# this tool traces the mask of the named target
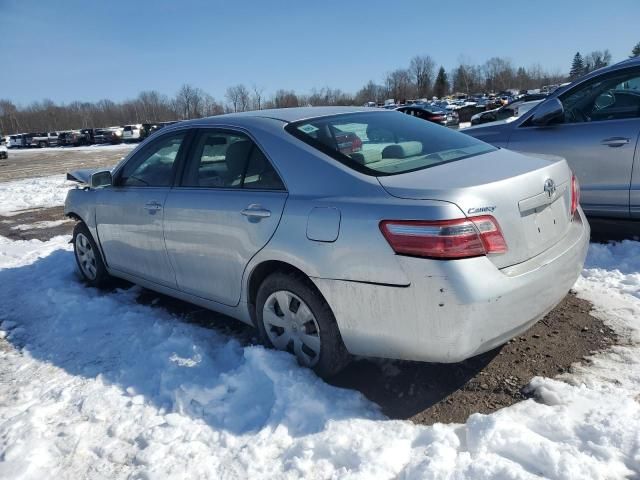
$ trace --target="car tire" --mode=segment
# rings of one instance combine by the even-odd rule
[[[74,254],[79,271],[82,278],[88,285],[97,288],[103,288],[109,284],[111,277],[108,273],[104,264],[101,253],[88,228],[83,222],[78,222],[74,227],[72,243],[74,248]]]
[[[47,146],[46,142],[42,141],[40,142],[39,143],[39,148],[45,148]]]
[[[336,320],[328,304],[309,279],[299,274],[277,272],[267,277],[259,287],[256,300],[256,319],[261,341],[265,345],[272,348],[288,351],[295,355],[301,365],[311,368],[319,376],[325,378],[335,375],[349,363],[351,357],[343,343]],[[310,316],[305,314],[306,310],[301,311],[305,306]],[[283,302],[286,306],[280,307]]]

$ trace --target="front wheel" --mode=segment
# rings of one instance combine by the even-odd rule
[[[328,377],[337,373],[346,366],[351,358],[344,345],[334,316],[329,306],[309,280],[298,275],[281,273],[274,273],[265,279],[258,291],[256,305],[257,322],[262,341],[268,346],[294,354],[301,365],[311,368],[321,377]]]
[[[74,227],[73,237],[74,255],[81,275],[84,281],[91,286],[99,288],[106,286],[111,277],[108,273],[104,264],[100,251],[87,227],[84,223],[80,222]]]

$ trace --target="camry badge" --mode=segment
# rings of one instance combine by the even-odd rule
[[[552,198],[556,191],[556,186],[555,181],[549,178],[545,181],[544,186],[544,192],[546,192],[549,198]]]

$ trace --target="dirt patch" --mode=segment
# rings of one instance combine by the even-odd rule
[[[0,216],[0,235],[15,240],[27,240],[36,239],[44,241],[58,235],[72,234],[74,223],[72,220],[64,217],[64,210],[61,205],[60,207],[33,209],[26,210],[10,216]]]
[[[57,148],[33,149],[11,149],[8,159],[0,161],[0,182],[59,174],[63,174],[72,170],[84,168],[96,168],[109,167],[117,164],[135,145],[122,145],[117,147],[103,146],[98,146],[87,148],[67,148],[63,147]]]
[[[598,319],[590,315],[591,304],[570,293],[555,309],[523,335],[519,336],[500,348],[457,364],[429,364],[414,362],[360,360],[355,362],[332,381],[335,385],[356,389],[381,406],[384,413],[391,418],[409,419],[417,423],[428,424],[439,422],[464,422],[471,413],[488,413],[517,402],[525,398],[524,388],[534,376],[552,377],[571,370],[571,365],[582,360],[591,353],[605,349],[618,340],[616,334]]]

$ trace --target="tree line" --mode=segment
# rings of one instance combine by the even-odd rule
[[[57,104],[49,99],[34,102],[26,106],[19,106],[7,99],[0,99],[0,132],[7,134],[22,132],[52,131],[198,118],[226,113],[269,108],[280,108],[302,106],[361,105],[367,102],[381,103],[387,99],[403,100],[446,96],[450,93],[465,93],[498,92],[508,89],[527,90],[571,80],[610,63],[612,54],[607,50],[582,55],[578,52],[574,57],[568,77],[559,71],[547,71],[539,64],[528,66],[516,66],[509,58],[493,57],[481,64],[474,64],[461,58],[456,66],[448,72],[429,55],[419,55],[412,58],[407,66],[388,72],[381,83],[370,80],[354,94],[335,88],[326,87],[302,94],[293,90],[279,89],[267,96],[263,87],[254,84],[250,87],[240,84],[228,87],[222,100],[218,100],[200,88],[185,83],[172,98],[155,90],[143,91],[134,99],[117,102],[107,99],[91,102],[76,101],[66,104]],[[640,56],[640,41],[632,50],[632,56]]]

